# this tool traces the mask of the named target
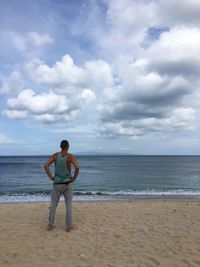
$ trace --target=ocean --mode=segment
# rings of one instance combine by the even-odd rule
[[[80,201],[123,200],[128,200],[140,198],[185,197],[200,198],[200,156],[78,156],[77,158],[80,165],[80,173],[77,180],[74,184],[74,200]],[[50,201],[52,182],[47,176],[44,171],[43,165],[47,160],[48,156],[0,156],[0,202],[23,202],[46,201]],[[52,172],[54,171],[52,166]]]

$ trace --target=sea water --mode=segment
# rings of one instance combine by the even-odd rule
[[[74,184],[74,200],[78,200],[82,201],[87,200],[122,200],[126,199],[130,200],[136,198],[175,197],[187,197],[200,198],[200,156],[77,156],[80,167],[80,173],[77,180]],[[52,182],[47,176],[43,167],[48,158],[47,156],[0,156],[0,202],[12,202],[49,201],[52,188]],[[54,174],[54,167],[52,166],[51,170]]]

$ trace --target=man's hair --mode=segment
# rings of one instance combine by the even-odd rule
[[[62,140],[60,144],[61,149],[65,149],[69,147],[69,142],[66,140]]]

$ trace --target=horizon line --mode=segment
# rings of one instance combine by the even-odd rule
[[[84,153],[72,153],[76,156],[200,156],[200,154],[135,154],[117,153]],[[0,155],[0,157],[15,157],[19,156],[28,157],[35,157],[39,156],[44,157],[48,157],[52,154],[16,154],[14,155]]]

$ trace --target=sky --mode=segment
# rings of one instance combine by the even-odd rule
[[[67,139],[70,143],[70,151],[75,154],[100,154],[169,155],[200,155],[200,145],[200,35],[200,0],[194,0],[56,0],[0,0],[0,145],[0,155],[49,155],[59,150],[60,140]]]

